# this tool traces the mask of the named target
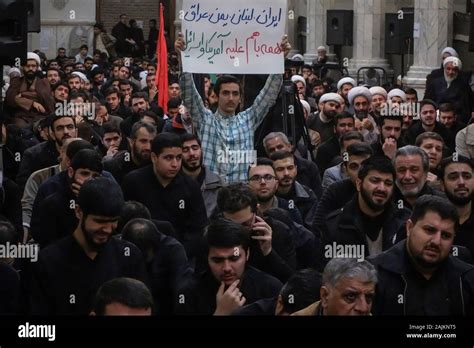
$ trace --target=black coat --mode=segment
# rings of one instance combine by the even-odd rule
[[[363,217],[358,206],[357,194],[353,199],[342,208],[328,215],[325,225],[321,226],[320,230],[322,239],[323,251],[326,245],[330,245],[334,242],[340,245],[364,245],[365,258],[369,256],[369,249],[362,221]],[[385,212],[386,216],[385,220],[382,226],[382,249],[387,250],[397,242],[405,237],[405,224],[410,215],[409,209],[396,209],[398,207],[390,206],[389,210]]]
[[[417,121],[412,124],[406,131],[404,137],[403,142],[408,145],[415,145],[415,143],[417,136],[425,132],[426,132],[422,126],[421,121]],[[435,127],[433,132],[438,133],[443,139],[446,145],[450,150],[454,150],[455,146],[455,138],[449,130],[442,124],[436,121]]]
[[[376,293],[372,311],[373,315],[410,315],[405,308],[407,290],[409,290],[410,284],[406,282],[407,277],[404,276],[411,267],[408,258],[405,241],[401,241],[390,249],[369,260],[375,265],[378,275],[378,281],[376,289]],[[448,302],[449,300],[450,315],[473,315],[474,311],[474,266],[466,263],[450,255],[444,262],[444,283],[449,294]],[[436,308],[438,304],[433,304],[432,308]]]
[[[340,146],[338,138],[334,136],[322,144],[318,149],[316,157],[316,163],[320,170],[320,174],[323,175],[325,170],[331,167],[338,156],[340,156]]]
[[[175,314],[188,315],[212,315],[216,309],[216,295],[220,285],[209,270],[205,271],[195,275],[192,279],[188,279],[184,281],[178,292],[178,296],[175,300]],[[277,279],[250,266],[247,266],[243,278],[239,284],[239,288],[246,300],[246,304],[250,304],[258,300],[277,296],[283,284]]]
[[[297,166],[297,175],[296,179],[299,183],[308,187],[315,193],[319,199],[322,195],[322,191],[321,174],[319,169],[317,165],[313,162],[297,156],[295,156],[295,163]]]
[[[439,104],[449,102],[453,103],[458,117],[460,121],[467,123],[471,117],[471,113],[473,110],[474,100],[473,93],[469,85],[468,79],[471,75],[460,73],[459,76],[450,84],[449,89],[443,72],[443,76],[434,77],[426,87],[425,99],[431,99]]]
[[[23,190],[27,180],[32,173],[38,170],[52,166],[58,164],[58,159],[59,155],[54,141],[46,141],[48,142],[43,142],[32,147],[27,149],[23,154],[18,173],[16,182],[20,186],[21,190]]]
[[[341,208],[352,199],[354,195],[357,191],[356,188],[350,179],[344,179],[346,180],[339,181],[332,184],[325,190],[321,199],[320,200],[315,213],[312,225],[312,230],[315,234],[318,229],[318,226],[323,225],[327,217],[327,215],[336,210]]]

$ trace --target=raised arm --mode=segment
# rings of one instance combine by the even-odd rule
[[[212,112],[206,108],[200,95],[195,86],[192,74],[190,73],[182,72],[180,79],[181,96],[184,105],[188,110],[196,126],[198,126],[200,122],[202,122],[206,116],[212,116]],[[180,70],[182,71],[182,67],[181,54],[185,47],[183,33],[179,33],[177,38],[175,42],[175,50],[180,53],[178,56]]]
[[[250,109],[249,117],[253,121],[253,125],[254,131],[259,126],[264,119],[267,114],[269,110],[275,103],[280,91],[283,79],[283,76],[280,74],[273,74],[268,77],[265,85],[262,89],[252,105]],[[280,44],[284,53],[284,57],[286,58],[292,46],[289,44],[287,35],[284,35]]]

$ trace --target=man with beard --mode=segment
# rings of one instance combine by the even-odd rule
[[[408,106],[408,108],[407,112],[402,115],[403,116],[402,135],[403,139],[405,137],[405,133],[413,123],[415,115],[416,116],[418,116],[417,106],[418,100],[418,94],[416,90],[412,88],[405,88],[404,90],[406,97],[406,102]]]
[[[52,93],[54,100],[55,104],[60,103],[67,102],[69,95],[70,88],[69,87],[67,83],[65,82],[60,81],[52,87]]]
[[[453,104],[448,102],[449,103],[444,103],[439,106],[439,121],[449,130],[451,134],[455,137],[457,133],[461,130],[466,127],[466,124],[460,122],[457,118],[456,112]]]
[[[191,178],[181,173],[182,155],[182,142],[178,136],[170,133],[161,133],[153,139],[151,146],[151,164],[131,172],[124,177],[122,184],[125,199],[141,202],[148,208],[153,219],[170,222],[176,230],[178,240],[184,247],[190,261],[195,257],[202,237],[204,228],[208,223],[206,211],[200,188],[197,182]]]
[[[37,76],[41,61],[39,55],[28,51],[27,59],[22,67],[24,76],[19,78],[12,79],[9,87],[6,93],[5,100],[6,105],[12,108],[13,123],[22,128],[28,126],[54,112],[54,102],[51,93],[51,86],[47,79],[42,79]]]
[[[33,264],[33,269],[30,289],[30,310],[32,315],[88,315],[93,304],[94,296],[102,284],[114,278],[121,277],[130,277],[147,283],[145,267],[141,253],[135,245],[119,239],[112,238],[112,234],[115,230],[124,201],[122,193],[118,185],[105,178],[99,178],[85,183],[81,188],[74,211],[79,222],[73,233],[39,252],[38,262]]]
[[[340,156],[341,153],[340,140],[343,135],[354,130],[354,117],[350,113],[346,112],[336,114],[334,121],[333,136],[328,140],[321,145],[318,149],[316,157],[316,162],[321,174],[323,175],[325,170],[329,168],[334,161],[336,157]]]
[[[354,115],[358,120],[362,122],[363,126],[363,132],[362,132],[365,141],[372,144],[376,142],[378,138],[378,131],[376,122],[373,117],[369,113],[370,107],[372,100],[372,95],[368,88],[362,86],[358,86],[353,88],[349,91],[348,98],[349,103],[354,110]]]
[[[117,153],[113,159],[104,161],[104,169],[110,172],[118,183],[121,184],[125,176],[132,171],[143,167],[150,164],[151,148],[151,144],[157,133],[156,129],[154,126],[144,122],[138,122],[133,125],[129,140],[130,152],[126,151]]]
[[[76,153],[72,159],[71,165],[67,170],[67,185],[58,185],[56,191],[40,201],[40,197],[37,198],[33,207],[31,221],[31,234],[36,242],[43,247],[73,232],[77,224],[77,220],[74,211],[77,196],[83,183],[92,178],[100,177],[103,167],[100,156],[95,150],[85,149]],[[55,215],[54,219],[48,218]]]
[[[253,267],[248,264],[250,239],[245,227],[231,220],[220,218],[210,224],[205,235],[207,250],[206,257],[207,261],[205,270],[196,274],[191,278],[184,279],[177,293],[175,301],[175,313],[182,315],[230,315],[245,304],[249,304],[261,299],[277,296],[281,288],[282,284],[279,280]]]
[[[210,217],[217,205],[217,196],[219,189],[224,186],[224,182],[221,177],[207,169],[203,164],[201,142],[197,135],[187,133],[180,136],[183,143],[182,150],[183,148],[182,169],[183,173],[188,176],[197,181],[200,186],[208,217]]]
[[[373,308],[373,315],[442,316],[469,316],[473,314],[474,302],[474,267],[458,259],[450,254],[458,223],[459,217],[455,207],[447,199],[430,195],[424,195],[416,200],[412,214],[406,225],[407,238],[376,257],[371,261],[376,267],[379,278]]]
[[[471,256],[474,255],[474,166],[473,160],[459,156],[456,160],[450,157],[442,161],[439,172],[444,191],[447,197],[455,206],[459,216],[459,223],[454,240],[454,244],[464,246],[470,250]]]
[[[337,84],[337,93],[343,98],[345,106],[344,111],[348,112],[353,113],[353,109],[350,104],[348,100],[348,96],[349,92],[352,88],[356,87],[357,85],[356,81],[350,77],[346,77],[341,79],[340,79]]]
[[[433,79],[429,86],[427,83],[427,90],[424,98],[433,100],[437,103],[449,102],[453,103],[456,112],[461,122],[467,123],[470,119],[474,108],[474,96],[469,84],[470,74],[462,73],[462,63],[460,59],[456,57],[448,57],[443,62],[444,75]]]
[[[320,197],[322,193],[322,189],[320,177],[320,172],[318,167],[315,163],[300,156],[294,155],[295,163],[298,168],[297,180],[302,184],[307,186],[312,189],[315,194]],[[280,132],[272,132],[265,136],[263,140],[263,145],[267,156],[271,156],[271,154],[277,151],[286,151],[294,153],[294,148],[284,133]]]
[[[401,135],[402,127],[403,120],[401,116],[384,116],[379,119],[379,141],[371,145],[374,152],[374,156],[385,156],[391,160],[392,160],[396,153],[397,149],[403,146],[400,139]]]
[[[416,137],[421,134],[425,132],[434,132],[439,134],[443,139],[445,143],[449,150],[454,148],[455,142],[454,136],[447,130],[445,126],[436,120],[437,115],[437,105],[433,100],[425,99],[420,102],[420,121],[414,122],[406,132],[404,140],[405,144],[414,145],[416,141]]]
[[[272,161],[278,183],[277,196],[286,199],[289,205],[288,208],[291,209],[297,207],[301,212],[305,226],[310,228],[313,220],[313,216],[318,203],[318,199],[314,192],[308,187],[299,183],[296,179],[298,170],[293,153],[286,151],[278,151],[269,156]]]
[[[396,188],[393,196],[393,200],[396,205],[405,207],[411,209],[417,198],[423,195],[427,194],[440,196],[444,196],[443,193],[430,187],[427,182],[427,178],[429,170],[429,158],[425,151],[416,146],[408,145],[397,150],[393,162],[396,172]]]
[[[319,109],[320,111],[310,115],[307,120],[308,129],[314,130],[320,134],[321,143],[323,143],[330,139],[334,134],[334,118],[340,109],[343,102],[343,98],[339,94],[335,93],[327,93],[322,95],[319,102]]]
[[[280,208],[287,211],[293,220],[298,223],[303,224],[301,213],[298,208],[294,206],[290,207],[288,201],[276,195],[278,187],[278,182],[273,165],[273,161],[267,158],[257,158],[256,165],[249,167],[248,177],[249,187],[257,197],[258,205],[258,211],[263,214],[270,209],[275,208]]]
[[[127,136],[129,136],[133,125],[141,119],[145,112],[150,111],[150,106],[148,96],[145,92],[135,92],[131,97],[131,115],[121,122],[120,127],[123,133]],[[157,126],[157,130],[163,129],[165,122],[159,117]]]
[[[51,86],[55,85],[56,84],[61,80],[59,72],[60,71],[56,68],[49,68],[47,71],[46,77]]]
[[[386,90],[383,87],[375,86],[369,89],[369,90],[372,95],[371,105],[370,110],[370,115],[376,120],[380,118],[383,108],[386,106],[387,100],[388,95]]]
[[[68,87],[69,85],[70,92],[77,92],[81,90],[83,86],[83,83],[81,77],[77,73],[75,74],[71,74],[67,79]]]
[[[403,238],[403,226],[409,216],[409,211],[405,209],[398,209],[391,201],[394,185],[395,171],[389,159],[382,157],[371,157],[363,162],[356,181],[357,192],[353,199],[342,208],[333,212],[328,215],[325,223],[319,229],[323,243],[324,258],[328,260],[334,257],[335,250],[333,250],[333,245],[350,246],[356,246],[362,249],[364,254],[357,257],[364,257],[376,255],[391,247],[395,241]],[[327,252],[332,249],[332,253]]]
[[[73,116],[62,116],[51,115],[50,118],[49,133],[51,138],[49,141],[43,142],[27,149],[24,153],[21,162],[16,181],[22,190],[27,180],[32,173],[38,170],[58,164],[59,152],[64,139],[77,137],[77,130]]]

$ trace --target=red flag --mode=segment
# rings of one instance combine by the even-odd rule
[[[164,30],[164,7],[162,3],[160,3],[159,30],[159,34],[157,44],[157,51],[156,55],[157,59],[157,65],[155,81],[158,91],[158,105],[163,109],[165,113],[168,113],[168,108],[167,106],[169,97],[168,92],[168,55],[166,42]]]

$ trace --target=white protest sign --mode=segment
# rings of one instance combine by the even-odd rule
[[[183,6],[180,16],[186,49],[182,53],[183,71],[197,73],[263,74],[284,73],[284,57],[280,45],[285,29],[286,22],[287,0],[242,0],[228,1],[206,0],[183,0]]]

